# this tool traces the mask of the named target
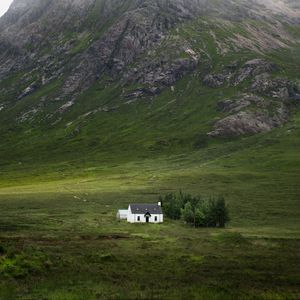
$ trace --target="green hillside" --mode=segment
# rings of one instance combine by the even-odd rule
[[[146,158],[155,158],[161,155],[166,155],[208,150],[217,146],[226,150],[228,139],[207,138],[207,134],[212,128],[214,123],[227,115],[217,110],[217,104],[220,100],[233,98],[246,92],[251,93],[251,79],[236,86],[224,86],[213,88],[204,85],[202,79],[207,72],[213,73],[221,70],[228,64],[235,62],[240,65],[254,58],[262,58],[274,62],[278,68],[272,74],[273,78],[282,77],[297,81],[299,72],[299,43],[288,49],[273,50],[263,55],[247,50],[218,55],[215,40],[208,32],[213,26],[202,30],[204,20],[198,20],[180,27],[178,38],[182,35],[188,41],[193,41],[194,49],[204,47],[208,50],[202,62],[191,74],[186,75],[172,86],[163,90],[158,96],[146,96],[129,104],[123,96],[144,86],[138,83],[127,85],[106,76],[95,83],[88,90],[81,93],[73,106],[61,116],[56,112],[50,120],[46,117],[58,108],[54,101],[44,105],[44,110],[36,115],[30,114],[33,107],[39,107],[42,97],[54,98],[64,79],[60,78],[39,89],[7,109],[1,111],[1,131],[2,141],[0,147],[1,165],[11,170],[11,165],[16,163],[21,170],[25,166],[32,167],[32,164],[55,166],[59,163],[70,162],[79,165],[89,164],[94,159],[100,162],[117,163]],[[17,73],[2,81],[1,88],[13,92],[2,95],[2,102],[15,102],[16,97],[26,86],[20,86],[19,81],[22,74]],[[214,31],[217,37],[226,38],[235,31],[242,31],[243,24],[227,32],[220,29]],[[296,39],[299,37],[299,26],[288,27]],[[161,45],[155,50],[158,54],[161,47],[167,47],[162,50],[172,54],[167,45]],[[292,115],[297,109],[297,103],[291,101]],[[24,121],[20,121],[20,115],[24,116]],[[238,137],[236,144],[241,143]]]

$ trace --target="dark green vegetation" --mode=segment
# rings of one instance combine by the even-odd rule
[[[217,199],[204,200],[199,197],[193,197],[190,201],[186,202],[184,206],[181,211],[182,219],[189,224],[191,224],[195,227],[217,227],[224,228],[225,224],[229,222],[229,215],[227,207],[226,207],[224,198],[221,197]]]
[[[234,98],[245,92],[251,93],[252,77],[235,86],[228,84],[213,88],[206,86],[202,81],[205,74],[221,72],[225,66],[234,63],[239,67],[251,59],[260,58],[276,64],[277,68],[270,74],[271,78],[283,77],[295,82],[299,81],[300,68],[299,25],[285,22],[280,29],[290,33],[289,41],[282,40],[274,25],[260,19],[215,19],[203,16],[171,26],[172,16],[165,15],[169,29],[167,37],[148,54],[156,59],[167,54],[185,58],[190,56],[179,47],[186,44],[199,54],[200,60],[196,67],[156,95],[140,97],[128,104],[125,95],[145,86],[141,83],[123,83],[120,74],[106,73],[77,95],[75,103],[62,113],[57,112],[65,99],[56,100],[66,79],[70,75],[74,61],[94,42],[105,35],[135,1],[123,1],[112,14],[107,14],[103,7],[104,0],[97,0],[85,21],[74,31],[72,22],[58,37],[56,32],[49,33],[50,40],[38,45],[36,56],[49,55],[57,49],[70,45],[66,52],[55,53],[53,65],[64,68],[64,73],[43,86],[39,69],[14,71],[0,83],[0,300],[30,299],[69,300],[103,299],[300,299],[299,257],[300,239],[300,112],[298,99],[287,99],[291,115],[285,124],[269,132],[233,138],[213,138],[208,135],[216,121],[227,116],[227,112],[216,110],[219,100]],[[206,198],[224,195],[230,214],[230,221],[226,228],[192,228],[181,220],[168,220],[162,225],[135,225],[117,221],[115,215],[118,208],[126,208],[130,202],[156,202],[159,195],[176,192],[180,188],[193,195],[201,195]],[[121,31],[108,63],[110,69],[114,57],[120,49],[124,31]],[[18,96],[35,80],[38,86],[34,92],[18,100]],[[144,52],[124,68],[129,70],[145,60]],[[273,48],[266,42],[275,39],[286,43],[286,47]],[[270,34],[263,37],[256,31],[251,35],[246,28]],[[221,55],[217,43],[224,43],[226,50]],[[250,42],[249,47],[235,48],[246,41]],[[26,49],[34,50],[36,46],[27,44]],[[266,101],[275,100],[269,96],[264,96]],[[250,106],[253,112],[258,107]]]
[[[158,200],[162,203],[165,216],[172,220],[176,220],[180,219],[184,220],[187,224],[191,224],[195,227],[219,227],[224,228],[226,224],[230,221],[228,209],[226,205],[224,197],[220,196],[216,198],[212,197],[205,199],[200,196],[193,196],[189,194],[184,193],[181,191],[177,193],[170,193],[164,196],[165,197],[160,196]]]

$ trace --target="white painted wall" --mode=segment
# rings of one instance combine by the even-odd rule
[[[124,210],[120,209],[119,211],[118,209],[117,215],[117,219],[123,220],[127,220],[128,214],[128,210]]]
[[[146,223],[146,219],[144,215],[145,214],[132,214],[130,207],[130,205],[128,209],[127,222],[132,223]],[[149,219],[149,223],[163,223],[163,214],[152,214],[150,218]],[[155,216],[158,219],[156,220],[155,221]],[[139,221],[138,219],[139,217]]]

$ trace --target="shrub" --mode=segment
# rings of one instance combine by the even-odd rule
[[[7,255],[3,257],[0,261],[0,276],[18,278],[24,278],[30,274],[36,274],[41,273],[44,267],[43,264],[44,257],[38,253],[33,253],[32,255],[28,255],[24,253],[13,255]]]
[[[5,246],[0,245],[0,255],[2,255],[6,253],[6,251],[4,247]]]
[[[214,227],[219,227],[224,228],[226,223],[229,222],[229,214],[228,209],[226,206],[226,205],[224,197],[220,196],[217,200],[211,200],[210,207],[210,216],[212,223],[216,226]]]
[[[176,220],[181,218],[181,210],[188,201],[190,200],[191,196],[187,194],[183,194],[181,191],[178,193],[170,193],[164,196],[165,197],[160,197],[159,200],[163,205],[165,214],[168,218]]]
[[[216,199],[212,198],[208,199],[202,199],[200,196],[194,197],[189,194],[185,194],[180,191],[178,194],[172,193],[166,195],[166,196],[159,199],[163,204],[164,213],[168,218],[173,219],[178,219],[182,218],[185,222],[194,226],[195,227],[219,227],[223,228],[229,220],[229,214],[228,209],[226,205],[224,197],[221,196]]]

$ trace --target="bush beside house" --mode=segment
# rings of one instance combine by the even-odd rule
[[[179,219],[183,219],[187,223],[192,225],[195,227],[217,227],[224,228],[229,221],[229,213],[224,197],[220,196],[217,198],[210,197],[209,199],[203,198],[200,196],[193,196],[189,194],[186,194],[180,191],[179,193],[170,193],[162,197],[161,195],[159,201],[163,202],[163,209],[166,216],[171,219],[175,220]]]

